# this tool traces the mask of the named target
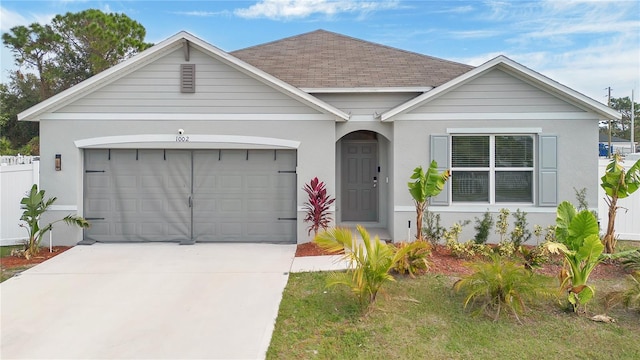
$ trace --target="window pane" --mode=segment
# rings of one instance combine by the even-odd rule
[[[486,171],[453,171],[451,179],[452,183],[452,201],[478,202],[489,202],[489,173]]]
[[[496,156],[495,167],[533,167],[533,138],[530,136],[495,136]]]
[[[452,139],[452,167],[489,167],[489,136],[454,136]]]
[[[496,202],[533,202],[532,179],[533,172],[529,171],[497,171],[495,175],[496,186],[495,193],[495,198]]]

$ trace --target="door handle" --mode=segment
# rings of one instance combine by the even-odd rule
[[[193,206],[192,197],[193,196],[189,196],[188,201],[188,207],[191,208]]]
[[[373,180],[373,186],[374,188],[377,187],[377,183],[378,183],[377,177],[374,177]]]

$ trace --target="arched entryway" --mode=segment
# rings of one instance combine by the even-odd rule
[[[378,132],[367,130],[357,130],[342,136],[337,143],[336,161],[337,167],[336,171],[337,199],[337,222],[349,226],[360,224],[375,228],[386,228],[388,215],[387,201],[389,188],[388,149],[388,140]]]

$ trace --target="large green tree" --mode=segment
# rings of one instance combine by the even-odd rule
[[[23,125],[17,123],[17,114],[33,105],[50,97],[120,62],[153,45],[143,41],[147,31],[141,24],[123,14],[107,13],[94,9],[89,9],[80,12],[57,15],[48,26],[36,23],[26,26],[15,26],[2,35],[3,44],[11,50],[18,70],[11,74],[9,82],[0,86],[0,98],[2,102],[0,109],[0,136],[17,148],[22,146],[37,134],[37,124]],[[27,127],[29,131],[20,131]]]
[[[631,99],[628,97],[614,98],[610,98],[610,107],[616,110],[622,114],[622,119],[620,120],[612,121],[611,130],[612,136],[614,136],[626,139],[630,139],[631,119]],[[636,141],[640,141],[640,104],[634,101],[635,124],[634,128],[634,137]],[[608,128],[603,130],[608,133]]]

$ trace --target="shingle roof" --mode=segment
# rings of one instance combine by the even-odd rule
[[[323,30],[311,32],[231,52],[232,55],[294,86],[301,88],[347,88],[370,87],[380,88],[389,87],[436,87],[472,69],[472,66],[466,65],[382,45]]]

